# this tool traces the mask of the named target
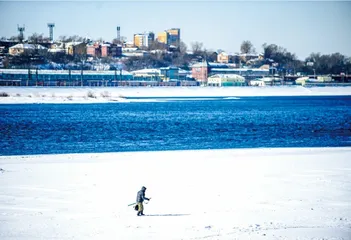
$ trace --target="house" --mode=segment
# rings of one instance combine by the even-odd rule
[[[43,54],[47,52],[49,50],[46,48],[39,44],[33,44],[23,43],[19,43],[21,44],[17,44],[9,48],[9,54],[12,55],[28,54],[38,52],[39,54]]]
[[[69,42],[65,44],[65,46],[66,54],[74,56],[75,55],[84,55],[86,52],[86,43],[82,42]]]
[[[142,70],[137,70],[132,72],[134,81],[135,80],[150,80],[159,81],[164,78],[164,77],[159,69],[140,69]]]
[[[134,42],[132,41],[128,41],[123,44],[123,48],[134,48],[135,46],[134,47]]]
[[[229,63],[229,55],[227,53],[223,52],[222,52],[218,54],[217,57],[217,62],[222,63]]]
[[[256,79],[250,80],[249,85],[252,86],[269,86],[282,85],[282,79],[278,77],[264,77],[260,79]]]
[[[261,86],[259,87],[263,86],[266,86],[265,81],[264,81],[261,79],[252,79],[254,80],[250,80],[249,83],[250,86]]]
[[[125,57],[143,57],[149,54],[149,52],[141,50],[137,50],[139,49],[135,47],[125,47],[121,49],[122,53],[122,56]]]
[[[164,68],[160,68],[160,74],[164,76],[164,79],[162,80],[166,81],[175,80],[179,80],[179,68],[177,67],[162,67]]]
[[[88,56],[97,57],[101,57],[101,45],[98,43],[94,43],[92,44],[88,44],[86,47],[86,52]]]
[[[48,51],[50,53],[64,53],[66,52],[65,47],[65,43],[61,42],[56,42],[54,43],[53,43]]]
[[[122,55],[122,46],[118,44],[115,44],[105,43],[101,45],[101,57],[121,57]]]
[[[317,79],[306,77],[301,77],[296,79],[295,82],[297,85],[301,85],[303,86],[307,84],[315,84],[330,83],[334,81],[330,76],[317,76]]]
[[[258,77],[268,76],[269,74],[269,69],[251,68],[233,68],[236,66],[232,64],[218,63],[203,61],[204,62],[199,62],[195,63],[191,66],[192,70],[192,76],[198,81],[202,83],[206,83],[209,76],[211,76],[217,74],[236,74],[244,77],[248,80],[257,78]]]
[[[191,66],[192,72],[192,77],[198,81],[202,83],[206,83],[207,81],[208,76],[209,72],[209,65],[207,61],[202,61],[204,62],[199,62],[194,64]]]

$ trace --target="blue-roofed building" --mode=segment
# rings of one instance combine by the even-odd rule
[[[92,71],[70,70],[58,70],[16,69],[0,69],[0,84],[4,86],[5,85],[32,86],[114,86],[120,81],[128,81],[133,80],[133,75],[125,70],[105,71]]]

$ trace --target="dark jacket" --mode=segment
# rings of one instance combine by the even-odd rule
[[[141,203],[145,200],[149,200],[150,199],[145,197],[145,192],[146,188],[144,186],[139,192],[138,190],[136,201],[137,203]]]

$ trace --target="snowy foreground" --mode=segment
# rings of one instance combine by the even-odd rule
[[[217,87],[92,87],[94,88],[85,87],[0,87],[0,104],[15,103],[93,103],[116,102],[160,101],[165,101],[168,99],[126,99],[129,97],[137,98],[154,97],[209,97],[231,97],[254,96],[319,96],[342,95],[351,95],[351,87],[320,87],[306,88],[299,86],[282,86],[280,87],[225,87],[221,88]]]
[[[0,239],[163,239],[351,239],[351,148],[311,148],[299,149],[287,148],[285,149],[253,149],[113,153],[22,156],[0,156],[0,213]],[[136,193],[144,184],[148,188],[145,196],[153,198],[145,207],[145,212],[149,216],[137,217],[133,207],[126,206],[135,200]]]

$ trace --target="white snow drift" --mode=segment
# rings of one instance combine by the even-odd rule
[[[351,239],[351,148],[306,148],[300,149],[288,148],[286,149],[260,149],[181,151],[80,154],[19,156],[0,156],[0,163],[0,214],[0,239],[158,239],[268,239]],[[144,184],[147,188],[146,196],[153,198],[145,207],[145,212],[149,216],[137,217],[133,207],[126,206],[135,201],[136,193]]]
[[[351,87],[320,87],[306,88],[299,86],[283,86],[279,87],[225,87],[221,88],[217,87],[93,87],[95,88],[84,87],[0,87],[0,100],[0,104],[15,103],[90,103],[113,102],[148,101],[166,101],[158,99],[125,99],[129,97],[139,98],[148,97],[170,97],[231,97],[254,96],[318,96],[341,95],[351,95]]]

